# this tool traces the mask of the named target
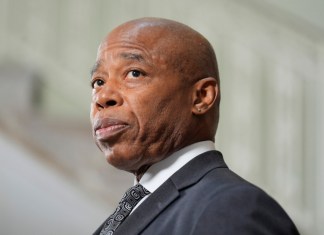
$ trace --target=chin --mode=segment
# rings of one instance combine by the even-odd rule
[[[140,163],[140,160],[139,160],[137,155],[133,155],[118,153],[115,151],[109,151],[111,150],[104,152],[105,154],[106,160],[109,164],[118,169],[133,173],[134,172],[139,168],[141,167],[139,163]]]

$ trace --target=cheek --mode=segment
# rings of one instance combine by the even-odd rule
[[[182,113],[184,110],[177,105],[175,105],[175,97],[171,99],[172,95],[167,98],[163,99],[158,99],[144,100],[145,106],[138,106],[142,108],[138,110],[138,119],[140,130],[139,137],[141,137],[141,140],[156,142],[164,141],[165,138],[172,138],[175,129],[179,129],[178,125],[182,122],[183,117]]]

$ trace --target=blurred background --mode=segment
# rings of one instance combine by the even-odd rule
[[[324,91],[324,1],[320,0],[166,0],[162,1],[154,0],[82,0],[0,0],[0,190],[0,234],[8,235],[19,234],[31,235],[40,234],[91,234],[112,211],[125,190],[134,183],[132,175],[112,169],[92,141],[89,116],[90,92],[90,70],[95,60],[98,45],[107,33],[116,26],[128,20],[145,16],[164,17],[180,21],[191,26],[207,37],[215,48],[220,68],[222,95],[220,126],[216,137],[216,148],[222,151],[230,168],[262,188],[279,201],[293,219],[301,233],[307,235],[323,235],[324,209],[323,167],[324,163]]]

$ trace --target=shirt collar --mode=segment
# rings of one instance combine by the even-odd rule
[[[183,166],[191,160],[197,156],[203,153],[208,151],[215,150],[214,142],[210,141],[201,141],[203,142],[198,142],[191,145],[187,146],[180,150],[172,154],[168,157],[157,163],[151,166],[144,174],[139,182],[141,184],[148,190],[152,193],[161,185],[171,176]],[[136,178],[134,183],[137,183]]]

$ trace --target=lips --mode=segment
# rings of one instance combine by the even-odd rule
[[[109,140],[115,137],[129,127],[129,125],[121,120],[108,118],[105,118],[101,119],[97,119],[94,124],[94,131],[95,135],[98,140]]]

